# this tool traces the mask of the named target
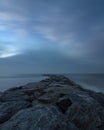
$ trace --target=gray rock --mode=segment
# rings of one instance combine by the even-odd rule
[[[104,128],[104,108],[100,106],[98,105],[100,104],[89,104],[84,103],[80,104],[73,104],[69,109],[67,112],[68,117],[69,121],[75,124],[79,129],[84,130],[82,129],[87,130],[103,130]]]
[[[13,101],[9,102],[5,102],[0,105],[0,124],[3,123],[8,120],[19,111],[19,110],[24,109],[28,107],[29,107],[29,103],[24,101],[20,101],[14,102],[16,101]]]
[[[23,101],[28,99],[29,98],[28,95],[24,94],[25,93],[21,90],[17,90],[13,91],[7,91],[3,93],[0,97],[0,102],[4,102],[13,101],[19,101],[23,100]]]
[[[30,83],[24,86],[22,86],[10,89],[2,93],[0,93],[0,130],[103,130],[104,128],[104,94],[100,93],[97,93],[83,88],[67,78],[61,75],[44,75],[49,77],[48,78],[39,82],[35,83]]]
[[[26,109],[27,110],[22,110],[19,112],[8,121],[1,126],[0,130],[78,130],[73,124],[69,123],[68,122],[66,116],[62,114],[53,106],[46,106],[38,104],[38,105],[32,108]]]

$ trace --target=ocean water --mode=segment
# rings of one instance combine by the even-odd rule
[[[97,92],[103,92],[104,94],[104,74],[69,74],[65,76],[67,76],[67,77],[75,82],[83,87],[87,89],[93,90]]]
[[[64,75],[66,76],[70,79],[77,83],[78,84],[85,88],[99,92],[103,92],[104,94],[104,74],[66,74],[68,75]],[[47,77],[44,77],[40,75],[36,75],[32,74],[34,75],[29,74],[31,75],[27,75],[23,74],[25,75],[12,76],[12,77],[10,76],[6,77],[0,76],[0,91],[3,91],[8,89],[12,87],[16,87],[24,85],[30,82],[34,82],[39,81],[46,78]]]
[[[0,91],[4,91],[10,88],[14,87],[18,87],[24,85],[28,84],[27,83],[40,81],[41,80],[45,78],[46,77],[44,77],[40,75],[34,75],[36,76],[31,75],[27,76],[29,75],[24,76],[26,75],[22,76],[16,76],[12,77],[14,76],[10,77],[12,76],[4,77],[6,76],[2,77],[1,75],[0,80]]]

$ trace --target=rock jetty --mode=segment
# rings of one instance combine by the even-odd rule
[[[104,130],[104,94],[100,93],[92,92],[94,91],[87,90],[78,85],[66,77],[62,75],[44,75],[48,77],[46,79],[39,82],[31,83],[27,84],[27,85],[9,89],[0,94],[0,130]]]

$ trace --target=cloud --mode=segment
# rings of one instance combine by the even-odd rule
[[[0,25],[0,31],[6,30],[7,29],[5,25]]]
[[[8,21],[6,22],[11,21],[13,22],[14,21],[17,22],[15,21],[20,22],[27,20],[25,18],[25,17],[15,12],[16,13],[12,12],[8,12],[4,11],[5,12],[0,12],[0,21],[5,21],[3,22]]]
[[[10,57],[10,58],[6,60],[4,59],[0,59],[1,66],[0,68],[1,72],[3,68],[3,70],[7,70],[7,72],[11,74],[12,73],[69,73],[69,72],[71,73],[76,72],[74,73],[93,72],[102,72],[102,69],[104,69],[104,64],[100,64],[100,67],[98,62],[98,64],[94,64],[90,62],[90,67],[88,61],[86,60],[85,59],[84,63],[82,59],[73,59],[73,57],[64,55],[60,50],[56,49],[48,48],[48,51],[47,48],[44,48],[44,50],[40,50],[32,51],[31,52],[22,54],[23,55],[18,55],[14,57]],[[6,64],[8,64],[9,68],[10,69],[5,69],[7,68]]]
[[[9,65],[9,68],[8,73],[14,72],[17,73],[47,73],[58,73],[62,72],[62,73],[66,72],[66,73],[75,71],[76,69],[77,71],[75,72],[81,71],[80,67],[78,71],[77,69],[77,65],[80,64],[78,61],[73,61],[73,59],[68,57],[67,57],[61,53],[62,52],[56,49],[49,48],[48,50],[46,49],[39,51],[32,51],[29,53],[25,53],[21,55],[18,55],[14,57],[11,57],[7,60],[2,59],[0,60],[2,64],[2,67],[0,69],[3,68],[1,69],[6,68],[3,70],[6,70],[7,66],[4,65],[7,64]],[[81,66],[83,66],[82,64]]]
[[[78,0],[66,0],[62,1],[58,0],[49,1],[49,0],[44,1],[40,0],[36,1],[37,0],[17,0],[1,0],[0,5],[0,35],[4,41],[9,41],[11,46],[6,49],[7,45],[3,44],[5,48],[1,50],[1,54],[7,53],[13,56],[15,51],[16,55],[9,58],[17,58],[17,53],[23,52],[21,56],[25,55],[29,57],[28,61],[38,66],[46,66],[50,65],[52,58],[52,63],[55,58],[55,63],[53,64],[53,68],[58,68],[58,61],[61,65],[60,70],[66,67],[66,70],[69,70],[68,66],[77,72],[77,68],[82,71],[82,69],[91,70],[95,64],[99,71],[100,66],[104,65],[103,61],[104,49],[104,38],[103,40],[104,32],[104,10],[103,6],[104,2],[103,0],[98,1],[98,0],[92,1],[94,0],[84,0],[86,1]],[[24,59],[27,64],[26,58],[18,57],[22,60]],[[45,47],[47,49],[44,51]],[[11,43],[11,39],[13,39]],[[34,66],[30,66],[34,68]],[[51,50],[49,49],[54,48]],[[13,49],[10,48],[13,47]]]
[[[20,52],[17,47],[14,47],[16,46],[9,44],[11,43],[4,42],[0,42],[0,58],[6,58],[14,56],[20,54]]]
[[[71,1],[68,3],[67,1],[67,5],[64,4],[60,6],[60,4],[58,10],[59,11],[53,9],[53,11],[51,8],[51,12],[45,14],[41,14],[38,19],[40,21],[38,25],[37,23],[34,28],[35,32],[39,33],[41,35],[45,38],[51,41],[53,41],[59,44],[60,44],[60,48],[62,48],[62,51],[68,55],[74,57],[72,58],[77,58],[82,59],[90,57],[90,55],[94,55],[98,52],[97,51],[99,44],[99,42],[96,42],[96,46],[94,45],[95,39],[99,37],[99,32],[101,36],[103,34],[102,29],[104,26],[104,16],[102,12],[103,8],[99,6],[101,3],[97,1],[93,2],[93,3],[89,1],[84,3],[80,1],[78,2],[80,3],[74,3]],[[73,7],[73,8],[70,7],[70,5]],[[90,4],[90,6],[87,5]],[[92,5],[95,4],[95,6]],[[91,11],[92,9],[92,13]]]
[[[0,58],[6,58],[11,57],[19,54],[13,49],[8,49],[10,50],[2,51],[0,53]]]
[[[19,35],[23,37],[28,36],[28,33],[26,29],[22,28],[18,28],[13,31],[16,32],[18,36]]]

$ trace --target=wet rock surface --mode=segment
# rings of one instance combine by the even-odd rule
[[[2,93],[0,93],[0,130],[103,130],[104,128],[104,94],[102,93],[98,93],[88,90],[84,89],[69,79],[62,75],[44,75],[48,77],[46,79],[36,83],[30,83],[24,86],[16,87],[17,88],[12,88]]]

